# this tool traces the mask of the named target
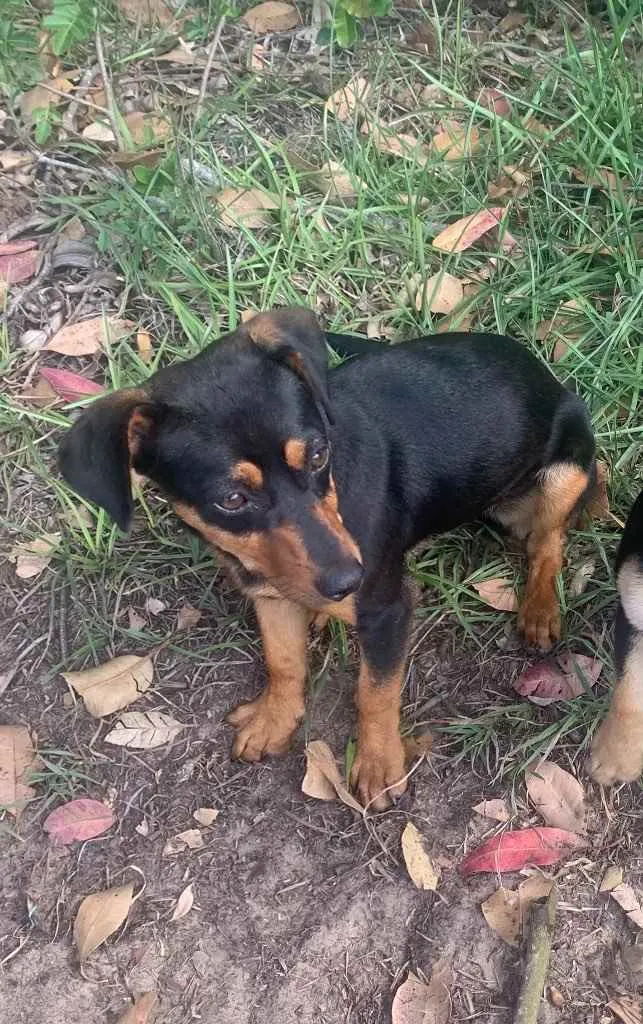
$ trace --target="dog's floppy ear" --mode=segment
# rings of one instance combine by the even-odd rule
[[[312,312],[302,307],[293,307],[277,311],[261,313],[249,320],[243,327],[253,343],[264,350],[277,360],[286,364],[307,384],[315,400],[331,422],[327,383],[327,353],[325,336]]]
[[[86,409],[62,440],[59,450],[59,466],[64,479],[83,497],[104,508],[124,532],[129,529],[133,507],[130,478],[131,461],[143,439],[153,430],[156,409],[145,392],[134,388],[113,393],[96,401]]]

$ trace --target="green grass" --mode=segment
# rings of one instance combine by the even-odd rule
[[[513,111],[508,119],[495,118],[475,101],[498,63],[496,40],[474,48],[452,22],[439,23],[439,58],[430,61],[400,52],[383,38],[376,55],[357,56],[354,66],[373,83],[374,113],[396,128],[429,140],[441,118],[456,115],[481,131],[481,146],[471,159],[450,163],[432,156],[425,165],[381,154],[355,124],[341,124],[324,111],[323,98],[289,81],[232,71],[228,94],[211,100],[197,125],[175,117],[175,139],[157,169],[56,201],[55,210],[80,215],[136,297],[127,313],[155,335],[154,364],[143,365],[131,337],[114,344],[103,369],[107,387],[130,385],[169,361],[189,357],[239,322],[241,311],[299,302],[318,309],[330,330],[365,331],[370,322],[400,338],[434,332],[440,320],[400,296],[408,279],[444,270],[462,277],[497,259],[496,271],[461,311],[473,315],[473,329],[512,333],[548,362],[557,337],[538,342],[535,328],[565,301],[579,304],[567,353],[554,367],[558,377],[582,393],[591,410],[600,454],[611,467],[610,495],[615,518],[622,520],[641,483],[641,406],[643,308],[641,230],[635,199],[643,184],[643,80],[630,49],[642,40],[640,7],[608,4],[604,23],[586,23],[580,43],[568,31],[558,52],[540,51],[538,69],[514,63],[505,77]],[[93,512],[92,525],[69,529],[56,560],[60,574],[76,598],[84,636],[72,653],[76,664],[119,645],[142,649],[160,638],[152,630],[135,636],[113,616],[113,601],[124,589],[131,600],[150,587],[202,579],[208,556],[191,538],[177,532],[165,504],[153,496],[143,499],[149,533],[132,544],[120,538],[103,513]],[[479,657],[493,656],[507,620],[481,603],[471,584],[494,574],[522,580],[523,561],[490,532],[462,530],[412,557],[412,573],[426,593],[417,617],[421,625],[448,628]],[[527,704],[506,704],[454,722],[447,729],[463,756],[486,759],[493,771],[512,771],[558,736],[585,737],[604,700],[587,696],[557,709],[549,718]],[[573,535],[566,578],[589,556],[597,566],[584,594],[566,600],[568,643],[581,650],[596,650],[610,667],[610,640],[601,624],[614,599],[610,565],[619,530],[615,519],[583,527]],[[507,254],[489,242],[447,257],[431,247],[432,238],[449,222],[488,205],[486,190],[508,164],[532,173],[533,186],[526,197],[506,200],[509,227],[520,246]],[[0,424],[8,434],[10,455],[2,471],[5,478],[27,470],[55,495],[60,516],[76,499],[50,476],[51,455],[66,412],[28,410],[7,396],[0,403]],[[228,228],[218,219],[215,196],[219,186],[262,187],[280,198],[271,226],[257,230]],[[295,132],[320,162],[338,160],[361,186],[353,206],[322,197],[289,158]],[[157,43],[145,38],[125,42],[106,32],[108,58],[116,69],[127,67]],[[446,100],[402,108],[399,95],[438,82]],[[16,535],[35,535],[43,529],[40,514],[27,511],[4,522]],[[237,617],[223,643],[232,647],[254,643]],[[602,167],[619,175],[618,186],[610,192],[582,182],[591,182]],[[1,367],[11,375],[22,358],[5,348]],[[81,593],[90,587],[98,611],[84,611]],[[88,143],[69,141],[68,150],[82,156],[92,150]],[[189,657],[205,660],[216,652],[204,644]],[[530,115],[549,128],[542,138],[528,124]],[[346,637],[337,631],[334,648],[346,658]],[[335,70],[336,86],[349,76]]]

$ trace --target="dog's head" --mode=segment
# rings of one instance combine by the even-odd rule
[[[341,522],[333,480],[325,337],[312,314],[302,308],[260,314],[191,360],[159,371],[140,388],[118,391],[96,401],[86,410],[64,438],[59,452],[62,475],[79,494],[105,508],[123,530],[128,530],[132,515],[131,468],[155,482],[170,498],[178,514],[208,541],[237,559],[247,571],[272,583],[285,596],[315,604],[340,600],[357,589],[363,577],[359,550]]]

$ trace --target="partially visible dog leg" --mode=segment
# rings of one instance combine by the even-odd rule
[[[358,627],[362,656],[356,696],[358,712],[358,738],[357,753],[352,771],[351,780],[363,804],[373,810],[385,810],[406,788],[406,782],[401,781],[404,775],[405,755],[400,733],[400,701],[403,682],[412,603],[409,595],[404,590],[399,599],[379,610],[365,610],[360,607],[358,617]]]
[[[261,631],[268,675],[268,685],[262,694],[253,702],[240,705],[227,716],[227,720],[239,730],[233,746],[233,756],[249,761],[257,761],[267,754],[283,754],[288,750],[293,735],[304,713],[304,705],[308,631],[311,615],[308,609],[288,600],[277,598],[255,598],[255,607]]]
[[[560,638],[560,612],[556,591],[556,578],[562,567],[564,543],[569,520],[588,491],[590,483],[589,474],[577,464],[560,462],[551,465],[542,470],[533,509],[532,527],[527,542],[529,569],[525,593],[519,613],[519,627],[530,644],[547,649]]]
[[[643,772],[643,634],[640,634],[626,657],[623,671],[615,684],[608,714],[598,731],[592,745],[588,770],[596,782],[607,785],[617,782],[635,782]]]

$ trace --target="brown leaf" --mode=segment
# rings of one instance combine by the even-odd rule
[[[536,809],[547,824],[577,833],[583,833],[585,829],[586,810],[584,790],[579,781],[555,763],[546,760],[542,760],[526,771],[526,785],[528,793]]]
[[[497,115],[505,117],[511,113],[511,103],[507,98],[500,90],[493,88],[485,88],[480,91],[477,100],[479,106],[492,111]]]
[[[116,0],[117,9],[127,19],[138,24],[151,26],[156,25],[167,27],[177,20],[176,13],[162,0]]]
[[[532,702],[541,706],[545,706],[559,700],[569,700],[581,695],[598,680],[602,670],[602,664],[599,659],[570,652],[566,652],[556,657],[544,659],[526,669],[513,683],[513,688]]]
[[[344,86],[332,94],[325,103],[325,109],[336,116],[342,122],[351,120],[354,113],[364,107],[371,87],[367,80],[360,76],[355,76]]]
[[[20,105],[23,117],[28,121],[35,121],[34,114],[37,110],[44,109],[62,104],[65,100],[59,93],[70,93],[74,88],[73,83],[66,78],[58,77],[41,83],[23,93]]]
[[[35,766],[36,756],[29,731],[25,726],[0,725],[0,805],[15,817],[19,817],[25,806],[34,797],[34,791],[27,781]]]
[[[168,51],[155,57],[156,63],[172,63],[189,67],[200,67],[206,65],[204,58],[195,54],[192,49],[193,44],[188,44],[180,39],[179,45]]]
[[[532,874],[518,885],[518,894],[520,899],[521,909],[521,915],[524,922],[526,911],[533,902],[548,896],[554,884],[552,879],[547,878],[540,874]]]
[[[89,895],[81,903],[74,922],[73,931],[74,942],[78,950],[81,961],[85,959],[112,934],[116,931],[125,920],[134,901],[132,884],[116,887]]]
[[[436,236],[433,240],[433,247],[445,252],[461,252],[469,248],[487,232],[499,226],[505,209],[501,207],[491,207],[455,221]]]
[[[607,191],[616,191],[618,186],[619,179],[615,173],[607,168],[598,168],[596,173],[588,174],[583,170],[579,168],[571,168],[571,171],[575,178],[585,184]]]
[[[56,845],[66,845],[76,841],[83,841],[101,835],[114,824],[114,814],[110,807],[100,801],[87,798],[79,798],[62,805],[57,808],[49,814],[43,823],[43,830],[50,835]]]
[[[453,974],[449,963],[445,960],[438,960],[434,965],[428,985],[410,971],[406,980],[397,990],[393,1000],[391,1015],[393,1024],[448,1024],[451,1012],[450,989],[453,983]]]
[[[495,199],[510,195],[516,198],[524,198],[528,193],[530,189],[532,181],[531,174],[523,171],[519,168],[513,165],[503,165],[503,175],[499,178],[497,182],[489,182],[487,190],[488,194],[491,199]]]
[[[623,868],[616,865],[609,865],[603,875],[599,888],[599,892],[609,892],[618,886],[623,882]]]
[[[625,1024],[641,1024],[642,1016],[641,1001],[635,997],[623,995],[609,1001],[606,1006]]]
[[[5,171],[9,171],[30,166],[34,162],[34,157],[26,151],[6,149],[0,152],[0,168]],[[30,248],[36,245],[31,243],[26,247]],[[3,247],[0,247],[1,252]]]
[[[45,534],[32,541],[21,542],[15,545],[8,554],[8,558],[16,567],[16,575],[23,579],[30,579],[42,573],[48,566],[61,540],[61,533]]]
[[[184,852],[187,849],[194,850],[198,850],[203,848],[205,844],[200,829],[187,829],[167,841],[162,852],[162,856],[169,856]]]
[[[332,161],[327,161],[318,169],[308,172],[307,179],[315,189],[331,198],[340,202],[348,202],[355,199],[363,183],[356,177],[351,175],[342,164]]]
[[[424,166],[429,158],[429,149],[415,136],[409,133],[400,133],[380,123],[374,122],[366,122],[362,127],[361,131],[369,137],[380,152],[414,161],[420,166]]]
[[[408,873],[415,886],[420,889],[436,891],[440,880],[440,870],[435,865],[425,850],[423,838],[416,827],[412,822],[408,822],[403,831],[401,840],[403,855]]]
[[[65,326],[55,333],[43,350],[52,351],[63,355],[76,356],[91,355],[109,346],[109,342],[116,342],[131,332],[132,322],[114,317],[96,317],[94,318]]]
[[[117,1024],[149,1024],[150,1018],[150,1014],[156,1002],[156,996],[154,992],[147,992],[142,994],[136,999],[134,1003],[119,1020]]]
[[[480,138],[479,130],[475,127],[466,127],[458,124],[454,124],[433,136],[431,144],[435,151],[448,161],[460,160],[473,154],[479,148]]]
[[[349,791],[341,776],[331,749],[323,740],[313,740],[306,745],[307,764],[306,773],[302,783],[302,792],[309,796],[326,801],[338,798],[349,807],[363,815],[363,808]]]
[[[167,138],[171,132],[171,125],[167,120],[151,113],[134,112],[125,116],[124,120],[133,142],[138,145],[152,146]]]
[[[252,229],[270,226],[275,222],[271,211],[279,210],[281,204],[278,196],[258,188],[226,188],[216,196],[220,219],[226,226],[233,227],[241,226]]]
[[[91,122],[84,127],[81,133],[82,137],[90,141],[105,143],[112,143],[116,141],[114,133],[108,121],[106,120],[97,120]]]
[[[26,401],[36,407],[46,407],[51,405],[56,401],[58,396],[47,380],[40,376],[34,385],[24,388],[20,396],[23,401]]]
[[[184,889],[179,896],[170,919],[176,921],[186,916],[192,908],[194,903],[194,898],[193,883],[189,883]]]
[[[485,800],[479,803],[472,808],[474,811],[484,817],[501,822],[506,822],[510,820],[511,816],[510,812],[505,800],[501,799],[493,799],[491,800]]]
[[[202,611],[186,603],[179,611],[177,617],[177,629],[182,630],[189,630],[198,624],[203,615]]]
[[[501,887],[481,904],[481,910],[489,926],[500,935],[505,942],[515,947],[519,946],[521,930],[521,919],[520,900],[517,892]]]
[[[518,611],[518,599],[511,581],[501,578],[495,578],[472,584],[483,602],[493,608],[500,611],[514,612]]]
[[[217,808],[202,807],[193,812],[193,817],[202,827],[210,827],[218,819],[220,812]]]
[[[426,281],[423,288],[419,289],[416,295],[416,310],[421,311],[425,304],[431,312],[448,314],[452,312],[463,299],[463,283],[451,273],[441,272],[430,276]]]
[[[149,364],[153,358],[153,340],[151,334],[146,331],[138,331],[136,335],[136,343],[139,355],[141,359],[144,363]]]
[[[523,26],[528,20],[528,14],[517,11],[511,11],[503,17],[497,26],[497,30],[501,33],[507,33],[515,30]]]
[[[102,717],[124,708],[135,700],[151,686],[154,672],[152,658],[148,656],[125,655],[117,657],[101,665],[78,672],[62,673],[65,680],[83,698],[87,711],[94,717]]]
[[[626,883],[621,883],[610,890],[610,895],[621,907],[625,913],[630,923],[640,929],[643,929],[643,909],[637,895],[632,887]]]
[[[150,615],[155,616],[159,615],[167,609],[167,605],[158,598],[150,597],[145,600],[145,609]]]
[[[593,559],[588,559],[579,565],[575,571],[569,586],[569,592],[570,596],[577,597],[584,593],[590,580],[595,572],[596,564]]]
[[[256,34],[263,34],[288,31],[298,26],[300,22],[299,13],[295,7],[280,0],[264,0],[266,1],[251,8],[240,19]]]
[[[170,743],[186,726],[165,713],[154,711],[145,712],[137,711],[124,713],[114,727],[104,738],[104,742],[133,749],[153,749]]]
[[[28,249],[15,252],[4,253],[0,252],[0,283],[11,284],[21,283],[31,278],[36,272],[40,259],[40,251],[30,243]]]

